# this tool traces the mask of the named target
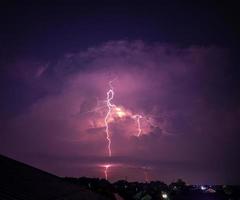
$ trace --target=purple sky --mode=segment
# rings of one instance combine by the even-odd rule
[[[22,97],[15,96],[16,105],[9,106],[15,114],[5,117],[1,116],[0,127],[1,134],[0,143],[0,153],[61,176],[75,176],[104,177],[104,170],[103,165],[109,163],[114,164],[109,170],[109,179],[114,180],[128,178],[128,180],[144,180],[145,170],[152,181],[158,179],[168,182],[181,178],[190,183],[237,183],[239,171],[239,125],[240,109],[239,102],[228,93],[226,69],[230,63],[229,49],[214,45],[192,45],[181,47],[165,43],[149,43],[142,40],[114,40],[97,45],[93,45],[76,53],[68,53],[53,62],[38,61],[22,58],[13,63],[7,71],[8,78],[19,84],[18,89],[24,94],[24,98],[30,100],[25,105],[21,105]],[[105,100],[111,79],[113,84],[115,95],[112,102],[126,111],[135,114],[141,114],[151,121],[152,125],[143,120],[143,133],[140,137],[136,137],[137,127],[136,121],[128,117],[115,119],[109,124],[112,142],[112,157],[108,158],[106,144],[104,120],[107,110]],[[97,107],[101,108],[93,112]],[[21,109],[16,108],[18,104]]]

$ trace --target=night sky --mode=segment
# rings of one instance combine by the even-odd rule
[[[143,181],[147,179],[170,182],[180,178],[189,183],[208,184],[235,184],[240,182],[240,94],[239,90],[240,78],[238,48],[239,38],[237,6],[229,3],[188,3],[168,1],[133,1],[129,3],[122,1],[109,2],[61,1],[34,3],[23,1],[16,3],[1,3],[0,10],[0,85],[1,89],[0,108],[0,154],[8,156],[60,176],[83,176],[104,178],[105,166],[109,165],[108,176],[110,181],[122,179]],[[114,104],[108,119],[112,156],[108,155],[105,120],[108,110],[106,93],[112,88],[115,93],[110,103]]]

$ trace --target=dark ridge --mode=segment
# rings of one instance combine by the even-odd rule
[[[0,200],[51,200],[69,200],[67,199],[76,200],[74,199],[83,200],[90,200],[88,199],[97,200],[104,200],[105,198],[101,196],[76,185],[63,181],[61,178],[46,172],[1,155],[0,156]]]

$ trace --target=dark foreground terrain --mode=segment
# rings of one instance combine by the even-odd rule
[[[218,185],[211,186],[203,185],[186,185],[184,181],[179,180],[169,185],[159,181],[153,181],[148,183],[128,182],[124,180],[120,180],[114,183],[111,183],[104,179],[90,178],[83,177],[79,178],[61,178],[43,171],[3,156],[0,155],[0,200],[79,200],[126,200],[155,200],[159,199],[174,200],[240,200],[240,186]]]
[[[0,155],[0,200],[51,200],[91,200],[89,199],[98,200],[102,200],[107,199],[95,193],[77,185],[66,182],[62,179],[56,176],[35,168],[16,161]]]

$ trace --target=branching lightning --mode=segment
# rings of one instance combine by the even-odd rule
[[[112,101],[114,97],[114,90],[112,84],[113,81],[110,81],[109,84],[110,88],[107,92],[107,96],[105,101],[106,103],[107,108],[107,112],[104,119],[107,144],[107,146],[108,156],[111,157],[112,155],[111,142],[112,144],[111,137],[111,136],[109,128],[109,123],[113,121],[116,118],[114,117],[121,118],[126,117],[130,117],[135,120],[136,120],[137,124],[137,131],[138,129],[136,136],[139,137],[140,137],[143,131],[142,127],[141,126],[141,119],[147,119],[147,118],[139,114],[137,114],[133,115],[131,111],[125,109],[121,106],[116,106],[116,105],[112,103]],[[111,166],[110,164],[106,164],[105,166],[104,164],[104,171],[105,179],[108,180],[108,173],[109,169]],[[145,176],[145,181],[147,182],[149,181],[148,172],[145,168],[144,172]]]
[[[108,152],[108,156],[110,157],[112,156],[111,143],[111,138],[109,128],[109,120],[111,117],[112,112],[115,111],[115,113],[119,118],[123,117],[127,115],[129,115],[134,119],[137,121],[137,127],[138,131],[137,135],[139,138],[142,132],[141,124],[141,120],[143,117],[143,116],[138,114],[134,115],[124,112],[125,111],[120,108],[122,107],[119,107],[114,104],[112,104],[112,101],[114,97],[114,92],[112,84],[113,81],[110,81],[109,84],[110,88],[107,93],[106,103],[108,108],[107,113],[104,120],[105,124],[106,139],[108,144],[107,146]]]

